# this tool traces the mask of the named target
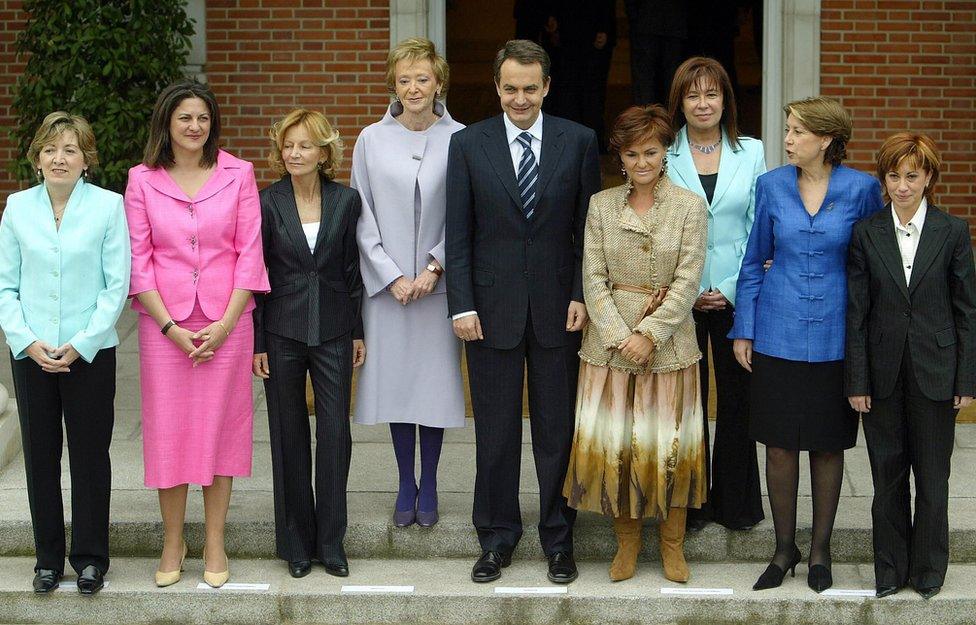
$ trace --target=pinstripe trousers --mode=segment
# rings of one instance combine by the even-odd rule
[[[342,543],[347,529],[347,508],[346,493],[351,453],[351,436],[349,419],[352,369],[352,334],[345,334],[315,347],[267,332],[266,340],[271,378],[265,380],[268,409],[273,470],[276,550],[279,557],[290,562],[317,558],[325,563],[346,563],[346,558]],[[306,373],[310,374],[315,398],[315,417],[314,494],[312,478],[311,432],[305,397]]]
[[[909,583],[916,588],[942,587],[948,564],[948,485],[956,412],[951,401],[933,401],[924,395],[918,385],[911,361],[909,344],[905,344],[899,375],[893,393],[887,398],[872,398],[871,410],[862,417],[874,484],[872,518],[876,584],[901,587]],[[912,519],[909,483],[909,470],[915,475],[915,513]]]

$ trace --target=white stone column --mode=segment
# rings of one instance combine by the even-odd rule
[[[416,36],[426,37],[432,40],[440,53],[444,53],[446,42],[446,0],[390,0],[390,44],[391,48],[395,46],[405,38]]]
[[[820,29],[821,11],[820,0],[764,0],[762,128],[767,165],[770,169],[785,163],[785,155],[782,147],[784,120],[782,108],[787,102],[820,94]]]

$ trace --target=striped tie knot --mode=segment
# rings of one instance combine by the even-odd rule
[[[522,205],[523,213],[526,219],[531,218],[534,212],[536,196],[536,184],[538,177],[538,165],[531,147],[532,135],[528,132],[523,132],[517,136],[517,140],[523,149],[517,173],[517,182]]]

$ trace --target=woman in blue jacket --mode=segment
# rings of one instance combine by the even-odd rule
[[[675,74],[670,91],[669,110],[673,125],[680,128],[668,152],[670,180],[707,199],[708,227],[707,253],[699,293],[693,311],[699,347],[703,357],[700,375],[705,437],[707,502],[699,509],[688,509],[688,529],[698,529],[711,520],[731,529],[749,529],[764,518],[755,442],[748,434],[749,405],[748,400],[749,374],[736,363],[728,333],[732,327],[736,284],[743,255],[753,223],[756,179],[766,171],[762,141],[739,135],[734,94],[728,74],[717,60],[695,56],[681,64]],[[717,403],[714,448],[710,459],[708,441],[709,343],[711,340],[711,365],[715,375]]]
[[[750,436],[766,445],[766,479],[776,536],[776,550],[773,560],[753,587],[758,590],[780,586],[787,570],[793,571],[802,557],[795,544],[796,510],[800,450],[809,450],[813,506],[813,522],[807,585],[819,592],[832,586],[830,540],[843,476],[844,450],[855,445],[858,419],[845,398],[843,365],[845,333],[847,249],[854,223],[882,208],[880,185],[875,178],[842,165],[852,127],[850,114],[834,99],[819,97],[789,103],[784,109],[787,115],[785,147],[789,164],[759,176],[756,193],[756,216],[738,279],[734,325],[730,336],[737,361],[752,373],[750,407]],[[767,259],[774,261],[767,273],[762,266]]]
[[[71,472],[72,535],[69,562],[78,574],[77,588],[84,595],[100,591],[109,566],[108,525],[111,476],[109,449],[114,419],[116,323],[127,295],[130,269],[129,240],[121,196],[86,182],[89,172],[98,163],[93,132],[85,119],[59,111],[47,116],[34,136],[27,155],[42,183],[9,196],[0,226],[0,323],[11,351],[13,376],[20,421],[36,554],[34,592],[45,593],[56,589],[63,573],[66,548],[60,478],[62,442],[62,414],[66,431]]]

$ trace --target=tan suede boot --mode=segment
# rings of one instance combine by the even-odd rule
[[[610,579],[615,582],[625,580],[634,576],[638,557],[642,547],[642,520],[619,517],[613,519],[614,529],[618,543],[618,549],[609,570]]]
[[[686,508],[679,508],[671,507],[666,520],[662,520],[659,525],[660,548],[663,564],[664,576],[669,580],[682,583],[687,582],[689,578],[689,570],[683,554],[683,545],[687,512]]]

